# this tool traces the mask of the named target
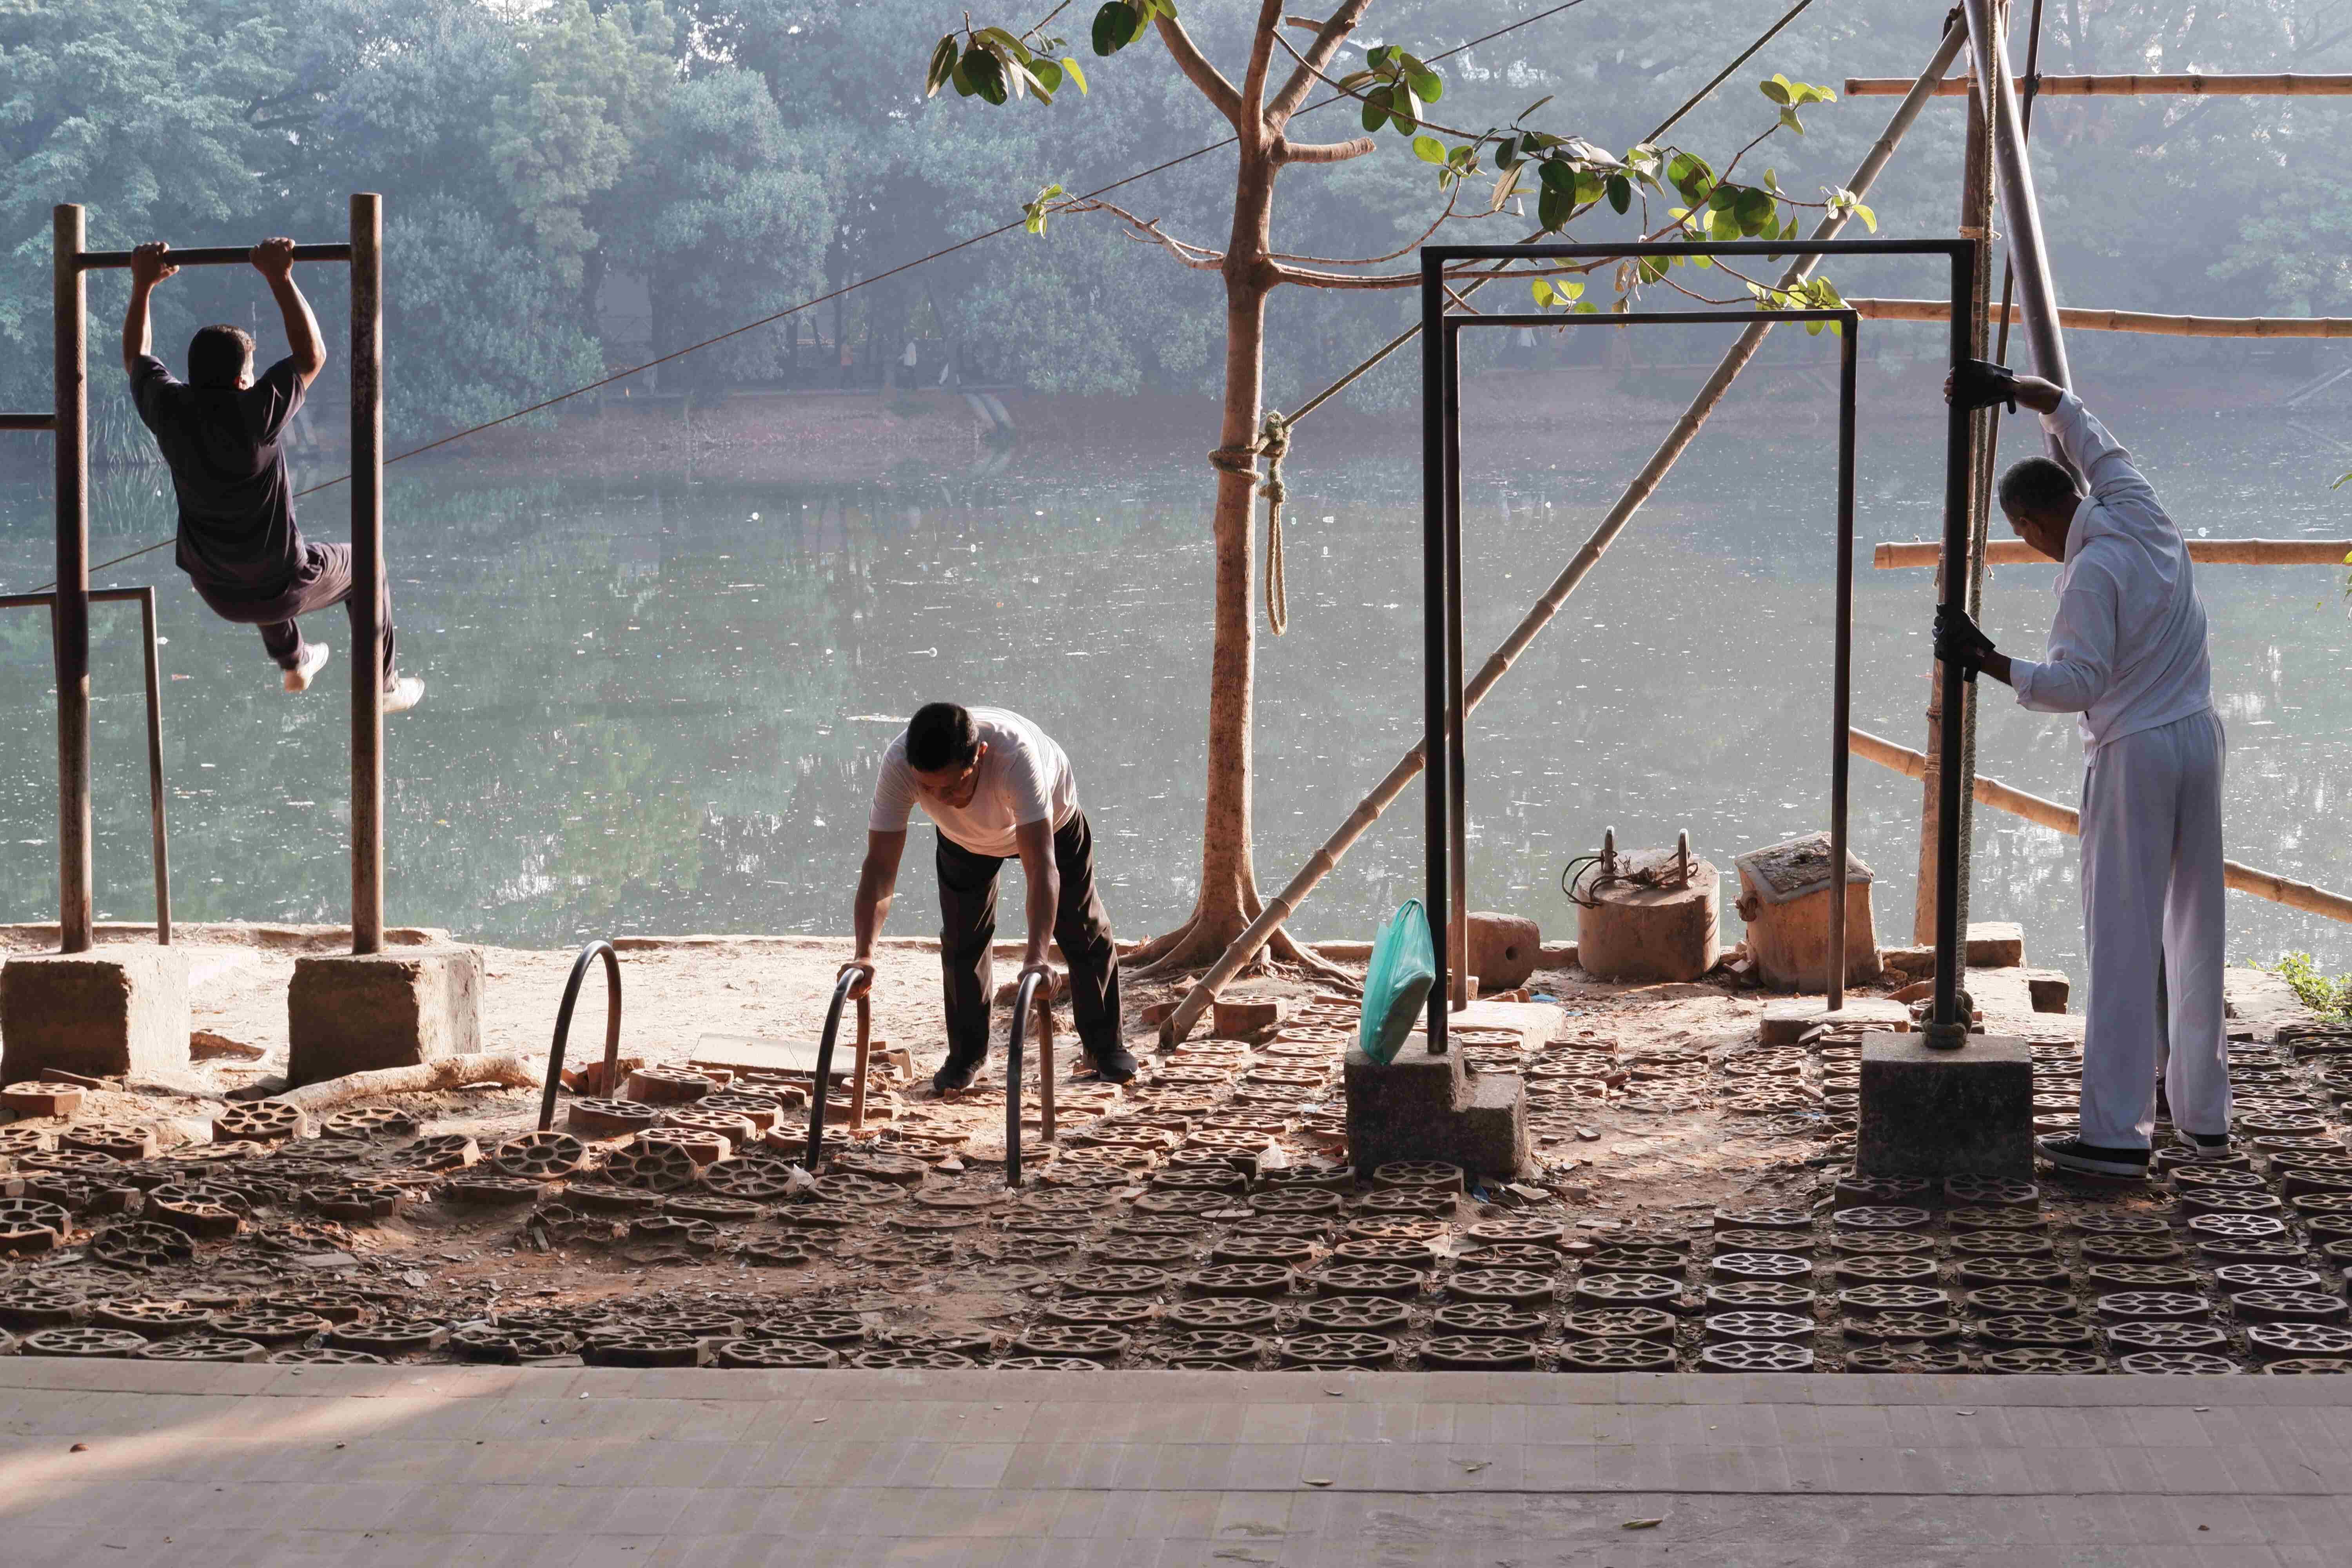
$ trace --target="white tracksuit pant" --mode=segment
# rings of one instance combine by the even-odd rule
[[[2209,710],[2106,742],[2088,761],[2082,796],[2081,882],[2086,928],[2090,994],[2084,1058],[2080,1136],[2095,1147],[2143,1148],[2151,1146],[2157,1073],[2164,1071],[2173,1122],[2183,1132],[2218,1133],[2229,1131],[2231,1111],[2223,1016],[2225,876],[2220,805],[2227,742],[2220,718]],[[2169,1063],[2158,1062],[2159,1009],[2168,1007]]]

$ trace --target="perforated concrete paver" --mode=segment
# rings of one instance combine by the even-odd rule
[[[448,1564],[453,1568],[1222,1568],[1233,1563],[1340,1568],[1958,1565],[1999,1551],[2002,1568],[2294,1568],[2352,1563],[2352,1380],[2255,1376],[2212,1378],[925,1372],[730,1372],[178,1365],[0,1360],[0,1563],[176,1568]]]

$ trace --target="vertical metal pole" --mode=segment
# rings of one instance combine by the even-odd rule
[[[1847,967],[1847,889],[1853,570],[1855,529],[1854,500],[1858,317],[1841,321],[1839,441],[1837,458],[1838,529],[1835,603],[1831,826],[1832,891],[1824,1009],[1833,1012],[1843,1009]]]
[[[90,758],[87,409],[86,289],[79,262],[85,237],[83,208],[62,204],[53,209],[53,300],[56,497],[56,595],[52,624],[58,729],[58,838],[60,952],[85,952],[93,946],[93,876]]]
[[[2006,58],[2004,34],[1990,0],[1963,0],[1962,5],[1991,120],[2000,194],[2026,332],[2038,374],[2063,386],[2071,386],[2071,374],[2057,316],[2054,288],[2048,265],[2037,201],[2014,83]]]
[[[1462,468],[1460,440],[1460,330],[1453,326],[1441,344],[1444,391],[1446,485],[1444,511],[1446,595],[1448,765],[1444,781],[1449,799],[1449,933],[1452,1005],[1457,1009],[1468,1005],[1470,979],[1467,840],[1465,715],[1462,617]]]
[[[161,676],[158,648],[154,591],[152,585],[139,589],[142,638],[151,813],[151,830],[157,943],[169,946],[172,937],[166,796],[160,706]]]
[[[352,524],[355,640],[352,661],[352,923],[353,953],[374,954],[383,949],[383,650],[385,630],[380,615],[384,582],[383,539],[382,197],[373,193],[356,193],[350,197],[351,366],[350,382]]]
[[[1443,374],[1444,300],[1441,262],[1425,248],[1421,257],[1423,376],[1425,768],[1424,772],[1426,886],[1423,903],[1431,934],[1435,974],[1428,1002],[1427,1041],[1433,1055],[1445,1052],[1449,990],[1449,872],[1448,786],[1450,765],[1446,621],[1447,588],[1444,515],[1448,485],[1445,464],[1446,433]]]
[[[1937,961],[1930,1019],[1924,1031],[1924,1044],[1939,1048],[1956,1048],[1965,1044],[1968,1021],[1958,1016],[1957,1001],[1966,940],[1958,923],[1958,889],[1966,874],[1959,836],[1963,770],[1953,764],[1939,773],[1935,942]],[[1969,504],[1971,470],[1970,413],[1956,405],[1948,408],[1943,554],[1948,564],[1965,561],[1971,530]],[[1971,341],[1969,310],[1974,290],[1976,267],[1973,247],[1962,241],[1951,250],[1950,357],[1955,365],[1969,356]],[[1940,690],[1939,741],[1944,757],[1956,761],[1961,756],[1962,668],[1956,662],[1937,665]],[[1940,609],[1949,614],[1966,604],[1966,573],[1948,569],[1941,574]]]

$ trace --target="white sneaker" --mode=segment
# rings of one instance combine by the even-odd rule
[[[384,693],[382,710],[385,714],[404,712],[416,706],[424,699],[425,689],[424,681],[420,678],[404,676],[396,679]]]
[[[283,687],[288,692],[298,693],[307,690],[317,674],[331,658],[331,648],[323,644],[307,643],[298,667],[283,671]]]

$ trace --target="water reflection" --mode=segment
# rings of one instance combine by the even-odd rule
[[[1009,703],[1044,722],[1070,750],[1103,845],[1105,891],[1123,933],[1160,930],[1188,907],[1197,847],[1210,563],[1197,467],[1174,456],[1106,478],[1020,453],[1003,474],[836,488],[660,480],[490,482],[453,468],[398,471],[389,487],[402,648],[433,689],[418,715],[390,721],[390,915],[500,941],[550,945],[607,931],[845,930],[876,756],[901,715],[935,695]],[[1612,823],[1624,845],[1668,842],[1681,826],[1715,859],[1825,822],[1831,492],[1827,446],[1803,428],[1779,438],[1704,441],[1472,724],[1474,900],[1572,929],[1556,875]],[[1304,441],[1289,464],[1291,635],[1261,644],[1257,863],[1277,885],[1419,731],[1419,474],[1412,453],[1339,462]],[[337,616],[320,628],[341,656],[317,693],[285,697],[250,630],[215,624],[160,554],[113,578],[161,586],[177,907],[182,919],[339,920],[345,907],[345,629]],[[2326,571],[2209,568],[2217,694],[2231,731],[2229,850],[2234,858],[2336,888],[2352,887],[2352,850],[2329,812],[2347,784],[2347,621]],[[1468,644],[1492,647],[1599,519],[1631,464],[1471,432]],[[2293,437],[2252,421],[2170,426],[2125,417],[2175,513],[2223,533],[2341,534],[2348,516]],[[0,616],[0,919],[47,918],[54,905],[53,713],[44,617]],[[150,914],[135,616],[99,614],[95,669],[100,907],[110,919]],[[1864,568],[1858,597],[1856,722],[1913,746],[1923,731],[1929,574]],[[2023,919],[2033,960],[2081,971],[2073,843],[1990,812],[1979,816],[1979,911]],[[1298,922],[1307,935],[1360,935],[1419,879],[1419,815],[1409,801],[1355,850]],[[1862,539],[1934,537],[1941,459],[1926,427],[1873,429],[1865,417]],[[1877,871],[1881,940],[1908,933],[1918,786],[1859,762],[1854,768],[1854,843]],[[1983,721],[1982,767],[2019,787],[2073,802],[2079,774],[2069,721],[2021,712],[1993,693]],[[2304,947],[2352,967],[2345,927],[2233,897],[2232,957]],[[100,560],[170,527],[152,475],[106,475],[94,518]],[[47,577],[47,502],[23,483],[0,491],[0,578],[13,587]],[[2005,641],[2036,647],[2047,608],[2047,568],[1997,571],[1989,621]],[[936,929],[929,878],[909,877],[896,929]],[[303,503],[315,532],[341,536],[334,491]]]

